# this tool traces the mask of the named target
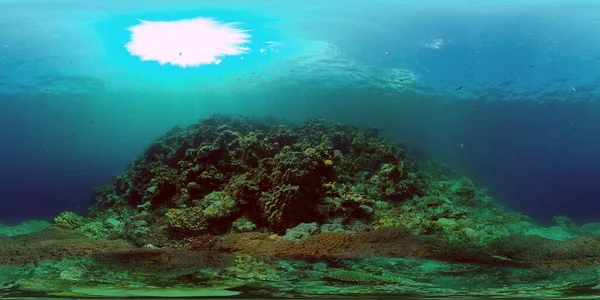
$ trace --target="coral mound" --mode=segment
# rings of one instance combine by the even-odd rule
[[[259,120],[243,117],[216,115],[184,129],[176,127],[155,142],[122,174],[115,177],[113,186],[98,189],[92,209],[92,216],[101,215],[109,210],[128,214],[136,220],[130,223],[152,227],[144,233],[129,227],[129,235],[143,243],[152,239],[148,235],[188,236],[202,233],[221,234],[240,227],[240,222],[245,222],[254,229],[266,229],[280,234],[302,223],[314,222],[325,223],[333,220],[343,223],[362,219],[366,225],[378,201],[399,201],[422,193],[412,160],[404,149],[395,146],[380,136],[378,130],[341,125],[333,125],[317,119],[308,120],[299,126],[284,126],[268,120]]]
[[[547,228],[534,225],[524,216],[506,211],[472,181],[457,174],[450,168],[382,137],[379,130],[332,124],[314,118],[296,126],[268,120],[217,115],[185,128],[175,127],[156,141],[129,166],[125,172],[114,177],[113,185],[95,190],[89,218],[65,211],[55,218],[52,226],[45,222],[0,228],[0,295],[17,289],[28,293],[45,291],[47,296],[89,296],[232,295],[240,292],[227,290],[236,286],[254,298],[267,298],[263,291],[274,291],[276,295],[339,295],[375,294],[456,296],[461,295],[555,295],[598,289],[597,259],[600,255],[600,239],[594,222],[580,227],[566,217],[556,217],[554,226]]]
[[[450,168],[382,137],[379,130],[332,124],[315,118],[296,125],[243,117],[217,115],[185,128],[176,127],[153,143],[121,174],[114,177],[113,185],[95,190],[89,218],[65,211],[54,219],[53,227],[44,222],[0,227],[0,298],[3,291],[47,292],[47,296],[110,296],[119,293],[132,296],[185,295],[236,295],[231,286],[257,293],[269,290],[280,296],[288,294],[343,295],[394,293],[404,296],[408,293],[456,296],[477,293],[481,295],[537,295],[558,290],[571,295],[576,289],[598,289],[597,259],[600,255],[600,239],[597,235],[597,224],[578,226],[567,217],[556,217],[554,226],[547,228],[534,225],[518,213],[507,212],[471,180],[460,176]],[[266,298],[264,294],[249,294],[255,298]]]
[[[449,260],[458,260],[443,254],[461,252],[460,247],[445,248],[442,244],[485,247],[498,238],[516,235],[531,235],[552,236],[563,239],[572,237],[568,226],[540,229],[519,214],[507,212],[468,178],[460,177],[449,167],[431,160],[422,154],[385,139],[377,129],[335,124],[318,119],[310,119],[298,125],[281,123],[271,119],[216,115],[184,128],[175,127],[150,145],[123,173],[115,176],[113,185],[97,189],[91,209],[91,219],[84,219],[74,214],[64,213],[55,220],[55,224],[67,228],[74,228],[93,238],[125,238],[138,246],[207,249],[223,240],[225,234],[262,233],[287,242],[303,242],[303,248],[325,240],[376,245],[377,250],[337,245],[323,257],[352,256],[362,253],[373,255],[444,257]],[[413,252],[393,246],[398,240],[388,241],[385,234],[360,235],[364,233],[386,228],[398,228],[412,235],[433,238],[436,242],[433,248],[420,246],[421,240],[415,240]],[[361,237],[382,239],[366,243]],[[289,255],[277,252],[267,251],[268,255]],[[384,249],[395,249],[388,254],[378,252]],[[290,257],[308,257],[307,253]],[[255,240],[266,247],[271,244]],[[279,243],[280,251],[287,244]]]

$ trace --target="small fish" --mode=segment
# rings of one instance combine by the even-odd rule
[[[576,90],[572,85],[571,88],[575,93],[576,91]]]
[[[463,87],[464,86],[460,86],[456,88],[455,87],[455,91],[461,90]]]
[[[389,52],[384,52],[385,55],[389,55],[391,53]]]
[[[540,104],[544,102],[537,98],[535,99],[534,100],[534,101],[540,103]]]
[[[464,145],[461,141],[460,146],[462,148],[464,148]]]

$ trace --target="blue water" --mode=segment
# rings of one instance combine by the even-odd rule
[[[0,223],[12,223],[28,219],[51,218],[63,210],[85,212],[93,186],[110,184],[111,176],[121,171],[155,139],[175,125],[186,125],[213,113],[237,113],[260,116],[269,115],[299,121],[311,116],[322,116],[332,121],[369,125],[384,129],[386,136],[422,149],[463,172],[505,205],[547,223],[553,215],[567,215],[579,222],[600,221],[597,197],[600,193],[600,109],[598,84],[600,75],[600,2],[596,1],[274,1],[134,1],[0,0],[0,205]],[[223,23],[236,22],[252,36],[248,55],[224,57],[222,64],[185,68],[138,60],[123,48],[129,38],[128,27],[138,24],[138,20],[167,21],[206,16]],[[273,41],[281,47],[259,52]]]

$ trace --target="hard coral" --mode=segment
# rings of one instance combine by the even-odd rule
[[[281,231],[299,224],[303,221],[311,221],[317,218],[315,211],[316,206],[322,198],[322,184],[329,179],[324,163],[314,156],[305,152],[288,152],[277,154],[271,162],[263,165],[272,170],[268,177],[267,187],[259,200],[267,222],[272,229]]]
[[[92,240],[73,230],[68,230],[57,227],[51,227],[47,229],[36,233],[24,234],[12,237],[6,237],[0,236],[0,264],[17,264],[28,263],[40,260],[51,259],[60,259],[110,251],[116,251],[134,248],[127,243],[121,240]]]
[[[406,229],[397,227],[359,233],[354,235],[334,232],[325,232],[314,235],[300,241],[272,240],[268,234],[256,233],[248,233],[231,235],[219,242],[216,248],[222,251],[229,251],[257,255],[309,260],[330,260],[344,258],[357,258],[378,256],[385,257],[421,257],[456,262],[476,263],[503,266],[522,265],[520,261],[511,261],[495,257],[484,248],[476,247],[467,247],[459,245],[449,245],[431,237],[419,237],[411,235]]]
[[[298,126],[276,124],[271,120],[263,120],[243,117],[216,115],[185,128],[175,128],[156,141],[122,174],[115,176],[113,187],[104,189],[96,196],[92,216],[106,210],[128,211],[153,215],[145,220],[148,227],[163,226],[155,222],[166,215],[167,225],[176,232],[200,233],[204,232],[223,233],[234,227],[232,221],[245,216],[257,229],[266,228],[280,233],[303,222],[327,223],[328,219],[343,218],[348,221],[353,218],[369,218],[372,213],[374,200],[401,200],[420,190],[409,175],[416,169],[406,151],[393,145],[379,135],[378,131],[354,126],[334,125],[318,119],[311,119]],[[327,187],[332,181],[348,189],[332,193]],[[328,206],[326,198],[334,199],[338,206]]]
[[[136,249],[134,250],[126,250],[98,253],[93,256],[94,260],[101,265],[106,267],[126,269],[133,272],[152,274],[160,274],[164,276],[171,276],[175,277],[192,274],[204,268],[215,267],[223,268],[233,264],[233,256],[225,253],[220,253],[205,251],[193,251],[185,249]]]
[[[528,236],[517,235],[504,237],[495,240],[491,243],[491,247],[495,250],[497,254],[511,260],[520,262],[524,265],[529,267],[558,268],[571,269],[598,265],[598,257],[600,257],[600,238],[593,236],[584,236],[562,241],[551,240],[536,235]]]
[[[196,233],[201,231],[206,230],[207,220],[204,214],[202,207],[193,207],[189,208],[175,209],[170,209],[166,214],[168,221],[169,227],[173,230],[180,233]]]
[[[53,221],[54,225],[55,225],[62,228],[69,229],[75,229],[80,227],[84,225],[86,221],[85,218],[81,217],[73,212],[67,211],[59,214]]]

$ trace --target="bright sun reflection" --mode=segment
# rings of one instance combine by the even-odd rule
[[[237,28],[235,23],[220,23],[212,19],[204,18],[196,18],[169,22],[163,21],[155,22],[140,20],[140,24],[128,28],[131,33],[130,41],[125,46],[131,55],[139,56],[143,60],[157,61],[162,65],[169,63],[175,66],[186,67],[195,67],[207,64],[219,64],[224,56],[244,54],[250,50],[243,45],[249,42],[250,35],[244,30]]]

